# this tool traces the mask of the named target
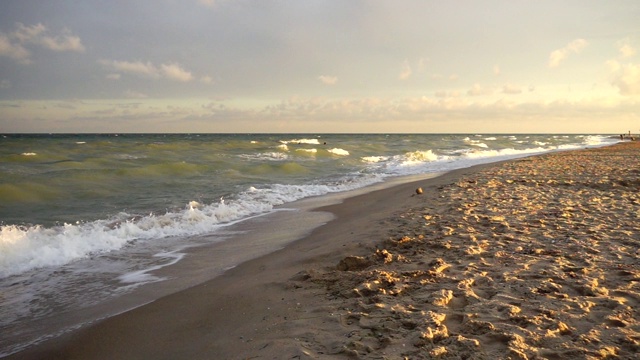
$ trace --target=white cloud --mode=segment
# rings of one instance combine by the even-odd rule
[[[488,95],[494,92],[490,89],[484,88],[478,84],[476,82],[471,89],[467,91],[467,95],[472,96],[477,96]]]
[[[108,67],[113,70],[121,72],[126,73],[155,78],[159,78],[159,72],[156,66],[149,62],[144,63],[140,61],[131,62],[127,61],[107,60],[102,60],[99,62],[103,65]]]
[[[124,96],[128,98],[135,98],[139,99],[148,98],[148,95],[138,92],[130,90],[128,90],[124,92]]]
[[[404,80],[408,79],[411,75],[412,74],[412,70],[408,60],[405,60],[403,63],[401,72],[400,73],[398,77],[400,80]]]
[[[460,96],[460,93],[456,91],[446,92],[448,91],[444,91],[440,90],[442,91],[437,91],[434,93],[434,97],[439,98],[455,98]]]
[[[419,72],[423,72],[425,70],[426,66],[426,62],[430,60],[429,59],[421,58],[418,61],[418,66],[417,64],[418,70]]]
[[[55,35],[49,35],[49,31],[45,26],[40,23],[32,26],[27,26],[21,23],[17,23],[17,30],[10,35],[21,43],[27,43],[36,44],[53,51],[69,51],[82,52],[85,50],[79,37],[71,34],[68,30],[63,30],[61,34]]]
[[[80,38],[76,36],[66,35],[62,37],[52,37],[46,36],[39,39],[39,43],[45,47],[51,50],[56,51],[69,51],[84,52],[84,47],[81,42]]]
[[[614,60],[610,60],[606,62],[611,72],[614,73],[620,70],[621,66],[621,65],[618,61]]]
[[[318,78],[323,84],[328,85],[334,85],[337,83],[338,79],[336,76],[320,75]]]
[[[101,60],[98,62],[111,70],[121,73],[126,73],[138,76],[156,79],[163,78],[175,81],[186,82],[193,80],[195,78],[190,71],[186,70],[176,63],[164,64],[157,66],[150,62],[134,61]],[[119,74],[110,74],[106,76],[111,79],[117,79]]]
[[[30,26],[26,26],[21,23],[17,23],[16,25],[18,29],[12,33],[12,37],[17,38],[21,43],[30,42],[36,42],[36,39],[42,35],[46,30],[45,26],[40,23],[36,25]]]
[[[612,85],[618,88],[621,95],[640,95],[640,64],[621,64],[614,60],[607,62],[613,75]]]
[[[515,85],[509,84],[505,84],[502,89],[502,92],[505,94],[520,94],[523,92],[522,91],[521,87]]]
[[[501,74],[501,70],[499,66],[500,65],[494,65],[493,69],[493,73],[496,75],[500,75]]]
[[[31,62],[29,58],[31,54],[20,44],[12,43],[8,36],[0,33],[0,56],[5,56],[13,59],[19,62],[23,63],[27,63]]]
[[[621,46],[620,44],[619,50],[621,57],[624,58],[632,57],[636,52],[636,50],[628,44],[622,44]]]
[[[577,53],[581,51],[582,49],[588,45],[587,41],[583,39],[576,39],[569,43],[566,48],[572,52]]]
[[[121,78],[121,74],[117,73],[113,73],[106,75],[106,78],[110,80],[119,80]]]
[[[164,76],[169,79],[177,81],[186,82],[193,80],[193,75],[188,71],[184,69],[178,64],[162,64],[161,69]]]
[[[204,76],[200,78],[200,82],[207,84],[212,84],[213,82],[213,78],[209,76]]]
[[[571,53],[579,53],[582,49],[588,45],[587,41],[583,39],[577,39],[572,41],[563,48],[555,50],[549,55],[549,59],[548,66],[552,68],[559,66],[561,62],[567,58]]]
[[[59,34],[50,34],[50,32],[45,26],[40,23],[32,26],[27,26],[21,23],[16,23],[17,30],[7,34],[0,32],[0,56],[6,56],[24,64],[32,63],[31,54],[26,47],[27,45],[38,46],[50,50],[58,52],[72,51],[73,52],[83,52],[85,49],[79,37],[71,34],[69,30],[64,30]]]

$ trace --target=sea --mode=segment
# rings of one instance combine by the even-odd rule
[[[444,172],[480,164],[551,152],[603,146],[618,142],[620,138],[605,134],[530,134],[5,134],[0,136],[0,335],[0,358],[38,343],[216,277],[242,262],[280,248],[331,220],[331,214],[309,215],[307,210],[322,204],[323,199],[334,199],[396,183],[430,177]]]

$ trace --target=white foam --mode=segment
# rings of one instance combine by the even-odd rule
[[[276,205],[280,205],[307,197],[322,195],[333,192],[347,191],[380,181],[380,177],[372,175],[349,181],[341,181],[333,184],[295,185],[273,184],[262,188],[252,187],[238,195],[236,199],[227,201],[221,198],[219,202],[207,205],[194,201],[189,202],[184,210],[159,214],[151,214],[141,217],[123,213],[108,221],[102,220],[88,223],[72,224],[47,228],[40,226],[24,227],[13,225],[0,227],[0,279],[36,268],[64,265],[74,260],[119,249],[134,241],[149,241],[170,237],[181,237],[214,232],[225,226],[254,215],[272,211]]]
[[[150,273],[162,268],[173,265],[180,261],[186,254],[178,251],[172,251],[170,252],[164,252],[153,255],[154,257],[161,258],[170,260],[165,263],[149,267],[142,270],[131,272],[118,276],[118,280],[123,283],[130,284],[136,284],[133,286],[139,286],[145,284],[164,280],[165,278],[156,276]],[[128,285],[127,288],[129,288],[133,285]]]
[[[24,272],[36,268],[62,265],[78,259],[119,249],[134,241],[152,241],[156,239],[171,237],[181,237],[215,232],[223,226],[254,216],[272,211],[274,207],[307,197],[355,189],[378,182],[389,176],[407,175],[450,170],[477,164],[545,152],[607,145],[618,141],[605,136],[586,136],[579,139],[583,142],[553,146],[536,146],[524,149],[505,148],[501,149],[479,148],[458,149],[437,153],[432,150],[416,150],[393,156],[379,156],[373,155],[360,158],[365,169],[349,174],[345,174],[322,183],[304,184],[272,184],[251,187],[231,198],[208,204],[193,201],[186,203],[184,209],[143,216],[121,213],[111,218],[87,223],[66,224],[54,227],[5,225],[0,228],[0,278]],[[241,156],[253,160],[283,160],[289,157],[280,151]],[[335,148],[330,150],[333,154],[345,156],[349,154],[346,150]],[[467,138],[467,142],[480,143]]]
[[[390,158],[387,156],[368,156],[367,157],[363,157],[360,159],[364,162],[369,163],[377,163],[388,160]]]
[[[310,154],[314,154],[317,153],[318,150],[314,148],[310,149],[296,149],[296,151],[310,153]]]
[[[26,152],[21,154],[23,156],[36,156],[37,154],[38,153],[30,152]]]
[[[473,146],[485,148],[488,148],[488,145],[477,140],[469,139],[471,138],[467,137],[462,140],[464,141],[470,145]]]
[[[488,145],[484,143],[478,142],[473,142],[469,145],[483,148],[488,148]]]
[[[348,156],[349,154],[349,152],[343,149],[338,148],[328,149],[329,152],[335,155],[342,156]]]
[[[401,165],[406,166],[427,162],[435,161],[439,159],[437,155],[431,150],[425,151],[418,151],[410,152],[406,153],[400,157],[401,161]]]
[[[320,144],[318,139],[293,139],[289,140],[280,140],[280,143],[285,144],[307,144],[318,145]]]
[[[517,150],[512,148],[506,148],[508,149],[492,150],[484,150],[469,152],[464,154],[464,157],[471,159],[475,159],[494,158],[508,156],[514,156],[531,154],[544,152],[547,150],[543,148],[534,148]]]
[[[237,156],[248,160],[269,161],[283,161],[289,159],[289,155],[281,152],[264,152],[266,153],[248,154],[242,154]]]

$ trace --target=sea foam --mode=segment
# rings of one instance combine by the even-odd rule
[[[185,208],[160,212],[156,211],[145,214],[135,214],[124,211],[105,219],[84,222],[80,221],[46,227],[38,225],[3,224],[0,228],[0,277],[15,275],[36,268],[62,265],[75,260],[120,249],[133,242],[142,242],[171,237],[182,238],[194,235],[216,232],[222,227],[258,214],[270,212],[277,206],[307,197],[349,190],[379,182],[390,176],[407,175],[451,170],[480,163],[524,156],[537,153],[605,145],[616,141],[604,136],[583,136],[580,143],[568,143],[549,146],[518,144],[522,140],[512,143],[513,147],[492,148],[460,146],[446,151],[437,149],[430,150],[418,149],[394,155],[387,153],[373,153],[359,158],[362,169],[340,174],[332,173],[331,177],[318,181],[307,180],[302,183],[286,183],[282,177],[279,182],[249,185],[216,201],[205,203],[201,201],[186,202]],[[268,162],[288,160],[287,165],[305,169],[301,164],[291,161],[293,156],[279,151],[250,153],[236,156],[241,160]],[[318,144],[318,139],[294,139],[285,142],[291,144]],[[350,156],[349,152],[340,148],[326,150],[335,156]],[[293,173],[289,167],[276,167],[274,171],[281,171],[276,175]],[[466,137],[462,142],[478,144],[479,140]],[[179,164],[179,172],[184,172],[185,164],[175,162],[168,165]],[[284,144],[272,146],[281,150]],[[300,171],[294,171],[296,177],[301,175]],[[314,151],[308,148],[305,152]]]

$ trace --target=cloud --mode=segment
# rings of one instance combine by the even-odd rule
[[[632,57],[636,52],[637,51],[628,44],[621,44],[619,48],[619,52],[621,57],[624,58]]]
[[[161,70],[164,76],[169,79],[177,81],[186,82],[191,81],[193,78],[192,73],[184,69],[178,64],[161,64]]]
[[[106,78],[110,80],[119,80],[121,78],[121,74],[117,73],[106,74]]]
[[[420,58],[417,65],[418,69],[419,72],[423,72],[425,70],[426,66],[426,62],[430,61],[429,60],[427,57],[427,59],[423,58]]]
[[[7,89],[11,88],[11,82],[8,80],[4,79],[0,81],[0,89]]]
[[[436,91],[433,95],[437,98],[452,98],[459,97],[460,95],[460,93],[456,91],[446,92],[448,91]]]
[[[139,99],[148,98],[148,95],[138,92],[130,90],[126,90],[124,93],[124,96],[128,98],[135,98]]]
[[[99,63],[111,70],[121,73],[125,73],[148,78],[156,79],[163,78],[175,81],[184,82],[188,82],[194,79],[194,77],[191,72],[186,70],[176,63],[164,64],[157,66],[150,62],[134,61],[100,60]],[[118,79],[118,74],[110,74],[106,76],[111,79]]]
[[[85,49],[79,37],[71,34],[68,30],[63,30],[61,34],[55,35],[50,35],[48,29],[41,23],[31,26],[27,26],[21,23],[16,23],[17,30],[12,33],[11,37],[16,39],[23,44],[29,43],[39,45],[50,50],[59,52],[68,51],[83,52]]]
[[[318,78],[323,84],[328,85],[334,85],[337,83],[338,79],[336,76],[320,75]]]
[[[103,65],[111,69],[119,72],[132,74],[145,77],[158,78],[160,75],[157,67],[150,62],[144,63],[140,61],[131,62],[127,61],[107,60],[100,60],[99,62]]]
[[[57,52],[71,51],[78,52],[82,52],[85,50],[79,37],[72,34],[69,30],[63,29],[59,34],[52,34],[47,27],[39,23],[35,25],[28,26],[21,23],[16,23],[14,31],[7,33],[0,32],[0,56],[4,56],[12,59],[22,64],[29,64],[33,62],[31,59],[31,52],[26,48],[34,46]]]
[[[568,44],[563,48],[555,50],[549,55],[549,59],[548,66],[552,68],[559,66],[561,62],[567,58],[571,53],[578,53],[589,44],[585,39],[575,39]]]
[[[212,84],[213,82],[213,78],[209,76],[204,76],[200,78],[200,82],[207,84]]]
[[[484,88],[478,84],[474,84],[472,88],[471,89],[467,91],[467,95],[470,96],[477,96],[488,95],[494,92],[490,89]]]
[[[412,70],[408,60],[405,60],[403,63],[401,72],[400,73],[398,77],[400,80],[404,80],[408,79],[411,75],[412,74]]]
[[[31,26],[27,26],[21,23],[16,23],[16,30],[7,34],[0,32],[0,56],[5,56],[24,64],[32,63],[31,54],[25,47],[29,45],[36,46],[57,52],[84,52],[85,50],[80,38],[69,31],[65,29],[59,34],[52,34],[47,27],[40,23]]]
[[[29,51],[24,48],[21,44],[17,43],[12,43],[8,36],[4,34],[0,33],[0,56],[3,56],[11,58],[21,63],[29,63],[32,61],[29,59],[30,55]]]
[[[449,76],[445,76],[436,72],[429,77],[433,80],[443,80],[447,79],[451,81],[455,81],[459,80],[459,76],[456,74],[450,74]]]
[[[522,89],[518,86],[510,84],[505,84],[502,89],[502,92],[505,94],[520,94],[522,93]]]
[[[615,60],[611,60],[606,63],[609,65],[613,78],[612,85],[618,88],[620,95],[640,95],[640,64],[621,64]]]

